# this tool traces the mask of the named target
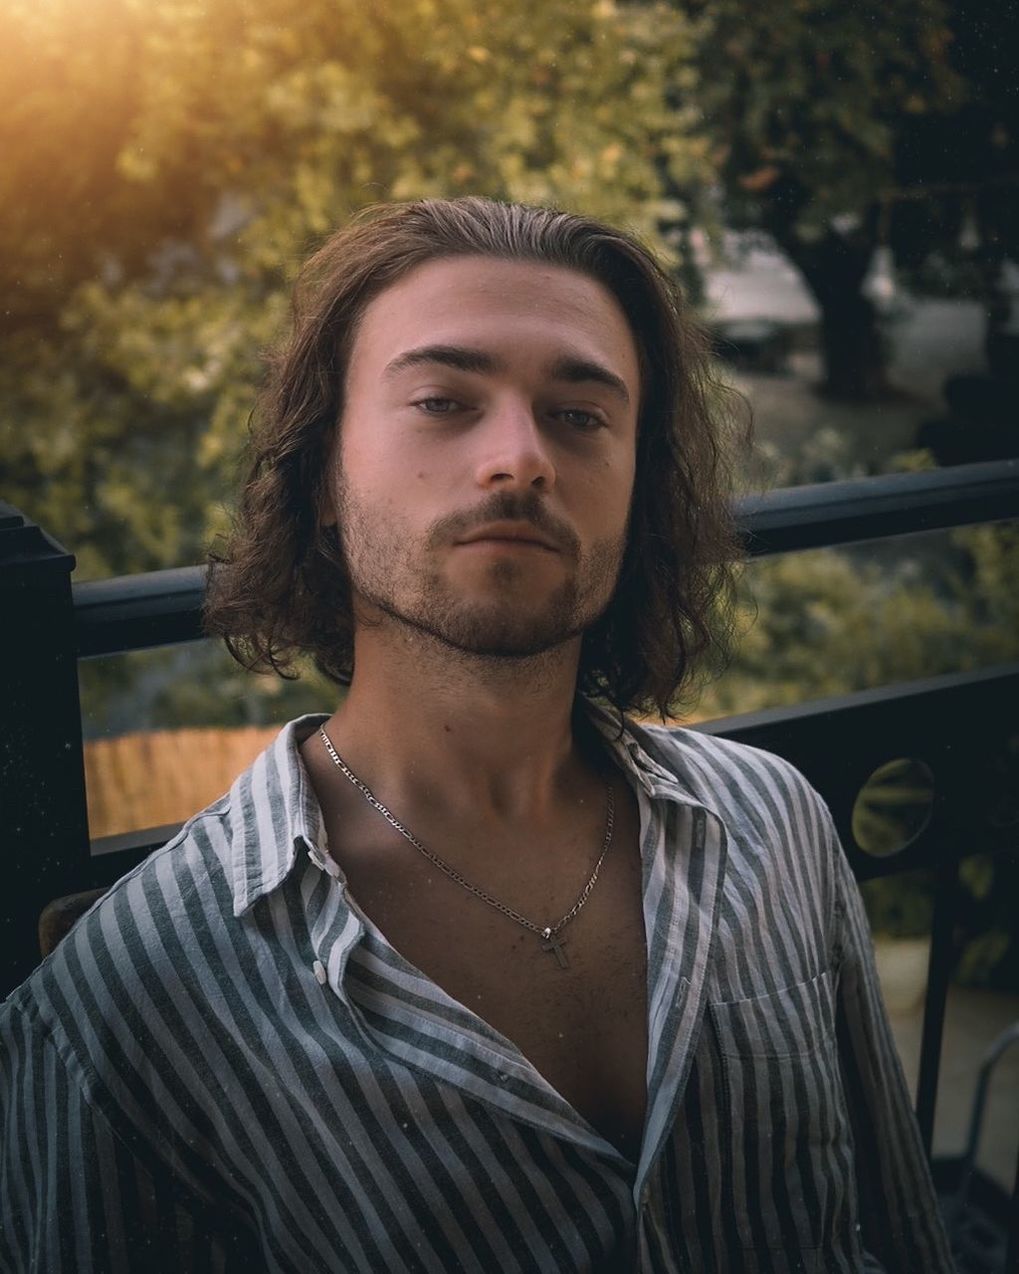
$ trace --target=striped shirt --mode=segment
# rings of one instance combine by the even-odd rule
[[[0,1008],[0,1086],[4,1116],[0,1267],[5,1271],[378,1271],[565,1272],[584,1271],[940,1274],[954,1269],[909,1098],[882,1002],[861,898],[823,801],[796,770],[775,755],[692,730],[616,724],[589,704],[605,743],[638,799],[648,974],[647,1116],[638,1161],[627,1160],[553,1088],[510,1041],[406,961],[358,907],[326,851],[324,823],[297,745],[327,717],[317,713],[293,720],[222,798],[123,878]]]

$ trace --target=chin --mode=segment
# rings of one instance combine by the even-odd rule
[[[405,599],[376,597],[375,601],[380,610],[400,623],[438,640],[443,646],[482,658],[523,659],[542,655],[577,638],[599,618],[609,598],[600,606],[590,596],[582,597],[573,578],[552,589],[537,589],[532,579],[522,588],[485,589],[454,587],[434,574]]]
[[[446,644],[465,653],[492,658],[527,658],[543,654],[568,642],[581,634],[588,625],[579,621],[574,610],[563,611],[558,608],[528,615],[524,604],[508,608],[468,607],[448,610],[437,623],[438,616],[432,616],[421,625]]]

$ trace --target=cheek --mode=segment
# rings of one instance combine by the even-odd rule
[[[373,480],[374,471],[379,466],[380,456],[380,449],[377,442],[366,431],[355,428],[345,428],[340,438],[337,461],[347,481],[358,484]]]
[[[356,419],[340,434],[339,460],[349,480],[377,491],[405,489],[409,483],[435,481],[443,471],[448,470],[457,453],[436,457],[434,445],[430,446],[411,430],[386,429],[383,423]]]
[[[628,517],[633,494],[635,467],[631,457],[606,457],[585,483],[584,498],[589,511],[596,521],[602,534],[608,534],[623,527]]]

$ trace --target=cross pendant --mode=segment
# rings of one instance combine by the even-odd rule
[[[543,942],[542,951],[554,953],[559,967],[565,969],[569,967],[569,962],[563,948],[566,942],[552,933],[551,929],[547,928],[542,933]]]

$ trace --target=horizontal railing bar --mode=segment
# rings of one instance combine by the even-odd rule
[[[178,822],[139,829],[123,833],[118,833],[92,839],[90,843],[90,852],[92,860],[111,854],[118,854],[128,851],[135,851],[143,847],[155,848],[164,845],[178,833],[182,824]]]
[[[784,488],[738,502],[735,514],[749,554],[756,556],[857,542],[1019,517],[1019,458],[912,473],[882,475],[860,479]]]
[[[734,510],[745,550],[751,557],[838,545],[1019,517],[1019,459],[781,489],[738,501]],[[73,584],[78,657],[100,656],[203,638],[201,614],[207,568],[195,566]]]
[[[79,658],[106,655],[201,639],[204,635],[200,624],[205,589],[206,567],[193,566],[130,575],[98,581],[72,584],[72,591]]]
[[[988,685],[1019,684],[1019,662],[1006,662],[966,671],[946,673],[818,698],[693,723],[690,728],[713,735],[737,738],[767,729],[802,726],[805,722],[823,722],[838,713],[881,706],[911,709],[926,697],[950,691],[966,693]]]

